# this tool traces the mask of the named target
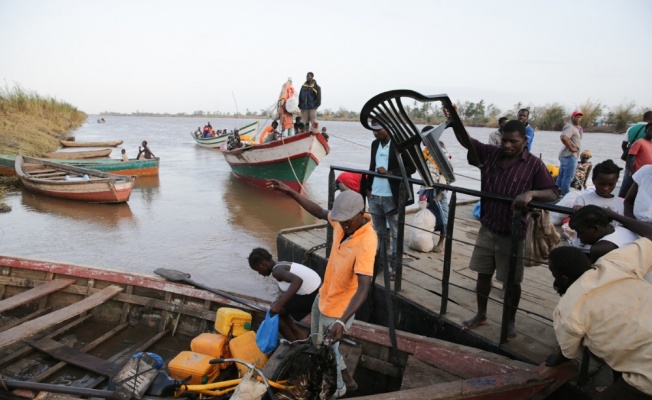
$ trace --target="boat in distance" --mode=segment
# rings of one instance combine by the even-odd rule
[[[60,144],[64,147],[116,147],[122,144],[124,140],[102,141],[98,141],[80,142],[72,140],[59,140]]]
[[[44,158],[61,159],[84,159],[91,158],[108,157],[111,153],[113,149],[100,149],[98,150],[70,151],[62,152],[55,152],[45,153],[41,156]]]
[[[266,181],[270,179],[278,179],[296,191],[303,191],[303,186],[322,159],[330,152],[330,148],[324,136],[319,133],[306,132],[296,135],[282,138],[268,143],[260,144],[243,143],[243,147],[231,150],[227,150],[225,142],[221,150],[234,175],[246,181],[262,187],[266,187]]]
[[[119,159],[105,158],[70,160],[62,159],[57,159],[56,162],[69,165],[120,175],[124,175],[141,177],[148,176],[158,176],[159,171],[160,157],[150,159],[130,159],[126,162]],[[15,155],[0,154],[0,175],[9,176],[16,176],[15,165]]]
[[[227,132],[214,137],[203,138],[202,136],[197,136],[193,133],[191,133],[191,136],[199,146],[210,148],[220,148],[221,144],[225,142],[228,137],[232,132]],[[238,131],[240,137],[244,140],[246,139],[245,136],[253,138],[256,134],[258,130],[259,124],[259,120],[241,127]]]
[[[95,170],[77,167],[60,163],[18,155],[15,160],[15,170],[23,185],[29,191],[48,196],[81,201],[101,203],[120,203],[128,201],[134,185],[135,177],[111,174]]]
[[[216,328],[217,311],[223,307],[237,307],[251,314],[253,327],[259,327],[270,304],[262,300],[205,287],[190,280],[190,276],[179,271],[167,270],[158,274],[167,278],[65,263],[0,255],[0,370],[5,386],[0,388],[0,398],[14,389],[64,393],[84,397],[113,397],[114,393],[108,384],[137,352],[153,352],[163,360],[159,374],[170,374],[173,359],[192,346],[193,339]],[[569,363],[553,368],[532,365],[474,348],[396,330],[397,352],[393,351],[387,328],[362,322],[356,320],[340,345],[349,370],[359,384],[358,391],[347,393],[347,397],[370,399],[543,399],[576,373],[576,363]],[[262,368],[268,378],[280,380],[284,371],[283,360],[273,354]],[[229,367],[218,373],[221,378],[238,371],[234,367]]]

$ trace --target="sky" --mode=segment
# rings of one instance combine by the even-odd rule
[[[454,101],[484,101],[507,111],[517,103],[543,105],[558,102],[570,111],[588,100],[598,101],[608,108],[632,102],[639,107],[652,107],[652,52],[648,43],[652,37],[652,0],[545,0],[541,1],[483,0],[377,0],[279,1],[215,0],[153,1],[131,0],[0,0],[0,85],[6,89],[17,86],[67,102],[87,113],[116,112],[193,113],[197,111],[243,112],[264,110],[274,104],[284,83],[289,77],[298,91],[309,70],[322,89],[322,110],[344,108],[359,112],[366,101],[378,93],[395,89],[410,89],[426,95],[446,93]]]

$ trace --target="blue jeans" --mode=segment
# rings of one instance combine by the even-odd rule
[[[448,213],[449,209],[447,192],[443,190],[441,198],[438,202],[434,200],[438,193],[438,189],[423,189],[419,191],[419,196],[425,193],[428,205],[427,208],[436,217],[436,224],[433,232],[438,232],[442,233],[445,232],[448,218]]]
[[[575,174],[575,170],[577,166],[577,158],[573,156],[569,156],[565,157],[560,157],[560,166],[558,176],[556,182],[557,186],[560,188],[560,192],[561,196],[565,195],[569,192],[571,183],[573,179]]]
[[[374,229],[376,232],[379,240],[378,242],[380,247],[382,238],[386,238],[387,225],[389,225],[391,238],[391,270],[395,271],[396,255],[396,247],[398,227],[398,214],[397,206],[392,196],[378,196],[372,195],[369,199],[369,211],[372,217],[372,221]]]

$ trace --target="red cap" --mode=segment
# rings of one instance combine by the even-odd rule
[[[578,115],[583,116],[583,114],[580,110],[577,110],[573,111],[573,112],[571,116],[574,117]]]

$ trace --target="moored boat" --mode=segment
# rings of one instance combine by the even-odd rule
[[[16,173],[27,190],[44,195],[74,200],[103,203],[118,203],[125,202],[129,199],[136,177],[110,174],[94,170],[18,155],[15,161],[15,167]]]
[[[101,149],[97,150],[73,151],[44,153],[42,158],[63,159],[84,159],[91,158],[108,157],[111,153],[113,149]]]
[[[265,188],[267,179],[276,179],[283,182],[295,190],[302,191],[304,184],[322,159],[330,152],[330,148],[325,138],[319,133],[307,133],[286,137],[269,143],[248,145],[231,150],[226,150],[226,143],[222,146],[221,150],[234,175],[248,182]]]
[[[227,132],[214,137],[204,138],[200,136],[199,137],[192,133],[191,134],[192,137],[199,146],[210,148],[220,148],[221,144],[225,142],[231,132]],[[241,138],[246,139],[243,137],[247,136],[251,137],[255,136],[258,130],[259,125],[259,121],[255,121],[240,128],[238,132]]]
[[[72,140],[59,140],[60,144],[64,147],[116,147],[122,144],[124,140],[104,141],[98,141],[80,142]]]
[[[146,159],[131,159],[124,161],[118,159],[104,158],[98,158],[96,159],[78,159],[64,160],[66,159],[57,160],[59,163],[120,175],[128,175],[141,177],[146,176],[158,176],[160,158]],[[0,154],[0,175],[9,176],[17,175],[14,168],[16,156]]]
[[[160,374],[170,373],[172,362],[182,351],[189,350],[193,339],[217,326],[216,316],[220,307],[239,307],[252,314],[254,328],[259,325],[269,304],[254,298],[209,289],[198,283],[194,287],[164,280],[158,277],[70,264],[0,255],[0,369],[6,389],[0,388],[0,395],[14,395],[7,391],[16,388],[73,394],[82,397],[111,397],[116,394],[106,382],[125,366],[134,354],[145,351],[157,354],[164,362]],[[360,385],[358,392],[370,399],[543,399],[571,377],[575,370],[575,364],[569,363],[556,368],[537,367],[488,352],[435,339],[396,331],[397,350],[393,352],[387,328],[355,321],[340,347],[346,355],[347,367]],[[277,356],[273,355],[265,368],[271,378],[282,369]],[[233,366],[219,372],[220,379],[236,372]],[[198,371],[197,365],[190,365],[186,371]],[[355,391],[346,397],[356,397]]]

